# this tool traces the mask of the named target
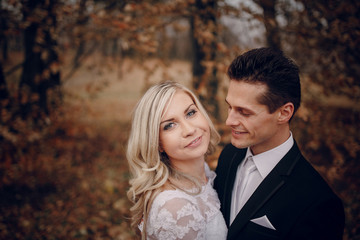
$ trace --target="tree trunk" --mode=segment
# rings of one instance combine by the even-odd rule
[[[82,30],[74,37],[78,38],[78,47],[73,61],[74,69],[77,69],[80,65],[80,59],[83,55],[85,51],[85,48],[86,42],[84,38],[84,33],[83,26],[88,22],[88,18],[85,13],[86,9],[86,0],[81,0],[79,6],[79,10],[78,12],[79,16],[76,22],[76,25],[81,27],[77,27]]]
[[[6,102],[4,101],[9,100],[9,94],[5,78],[3,71],[3,69],[1,61],[0,62],[0,109],[2,109],[6,105],[8,105],[4,103]]]
[[[8,41],[7,37],[5,33],[6,30],[8,30],[8,26],[7,22],[5,18],[5,16],[1,16],[0,21],[0,42],[2,46],[1,45],[2,53],[2,59],[3,61],[7,61],[8,59]],[[1,0],[0,3],[1,5]],[[0,12],[2,12],[1,10]],[[3,12],[2,14],[4,14]]]
[[[276,20],[276,9],[275,11],[276,0],[256,0],[255,2],[263,8],[264,16],[264,23],[266,30],[266,37],[268,46],[277,49],[281,49],[281,40],[279,32],[279,27]]]
[[[193,13],[190,19],[192,45],[193,51],[192,72],[193,70],[193,88],[206,108],[209,112],[211,116],[220,121],[219,108],[217,97],[218,81],[217,77],[216,60],[217,33],[216,24],[216,15],[217,1],[215,0],[204,1],[200,0],[196,0],[193,6]]]
[[[21,115],[25,119],[32,119],[38,122],[49,114],[49,103],[51,100],[48,95],[49,90],[57,88],[60,84],[60,73],[58,69],[58,56],[56,50],[57,43],[52,34],[55,30],[56,24],[55,7],[56,1],[26,1],[24,4],[24,18],[28,21],[27,19],[37,19],[34,21],[30,22],[24,33],[25,59],[19,89]],[[39,16],[35,10],[41,10],[47,14]]]

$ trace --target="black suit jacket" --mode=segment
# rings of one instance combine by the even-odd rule
[[[342,239],[345,219],[343,205],[340,199],[336,196],[328,185],[318,173],[307,161],[302,155],[295,142],[294,145],[286,155],[280,161],[259,186],[238,214],[233,223],[229,226],[231,199],[237,168],[243,159],[246,153],[246,149],[239,149],[230,144],[224,148],[219,158],[218,165],[216,169],[217,176],[215,179],[214,186],[218,194],[221,204],[221,209],[228,227],[228,239],[250,240],[281,239],[298,240],[312,239],[317,240],[324,239],[329,240]],[[249,220],[264,216],[265,214],[276,230],[268,229],[252,222]]]

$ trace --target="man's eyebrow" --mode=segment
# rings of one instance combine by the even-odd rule
[[[244,109],[242,107],[236,106],[232,106],[227,100],[226,98],[225,101],[228,105],[238,109]]]
[[[225,98],[225,102],[230,106],[233,108],[234,108],[239,111],[245,111],[251,113],[255,113],[254,111],[248,108],[243,107],[239,106],[231,106],[231,105]]]

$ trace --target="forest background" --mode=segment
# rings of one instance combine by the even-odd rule
[[[136,239],[136,232],[130,228],[129,202],[126,196],[129,176],[124,152],[129,131],[132,109],[145,90],[154,83],[166,80],[178,81],[193,89],[207,108],[222,136],[217,152],[207,159],[212,168],[216,167],[218,155],[225,144],[229,142],[229,131],[224,125],[227,112],[224,100],[228,82],[225,69],[238,54],[255,47],[270,46],[282,50],[300,66],[303,92],[302,105],[291,125],[293,135],[306,156],[344,202],[346,217],[345,239],[360,239],[360,183],[359,179],[360,161],[360,104],[360,2],[355,0],[312,1],[308,0],[130,0],[0,0],[0,44],[1,48],[0,79],[0,239]]]

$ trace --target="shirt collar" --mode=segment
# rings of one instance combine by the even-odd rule
[[[258,154],[254,156],[251,152],[250,147],[248,147],[245,159],[249,156],[252,156],[254,162],[259,172],[263,179],[266,177],[277,164],[286,154],[291,148],[294,144],[294,140],[291,132],[290,131],[290,136],[285,142],[278,146],[265,152]]]

